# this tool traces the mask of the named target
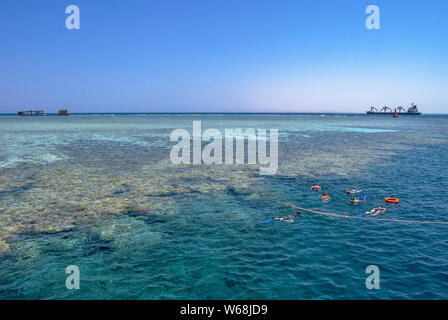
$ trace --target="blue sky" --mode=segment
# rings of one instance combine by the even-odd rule
[[[425,1],[300,0],[175,0],[118,1],[114,0],[43,0],[39,1],[3,0],[0,4],[0,112],[14,112],[25,107],[42,109],[51,113],[64,106],[73,112],[363,112],[371,105],[407,106],[416,101],[424,113],[447,113],[448,101],[448,0]],[[381,30],[368,30],[365,26],[365,8],[370,4],[376,4],[381,10]],[[80,9],[81,30],[67,30],[65,26],[65,7],[75,3]]]

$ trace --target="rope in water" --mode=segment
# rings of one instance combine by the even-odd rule
[[[333,213],[325,212],[299,207],[291,203],[282,203],[280,204],[284,205],[298,209],[304,211],[318,214],[328,216],[347,219],[359,219],[364,220],[381,221],[394,222],[407,223],[430,224],[439,224],[448,225],[448,222],[436,221],[425,221],[407,220],[389,219],[383,218],[361,217],[345,215]]]

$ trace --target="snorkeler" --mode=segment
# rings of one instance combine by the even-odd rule
[[[368,215],[375,216],[386,211],[387,211],[387,210],[386,206],[381,207],[373,208],[372,210],[365,212],[365,215]]]
[[[349,194],[353,194],[362,192],[362,190],[358,189],[352,189],[354,190],[346,189],[346,193]]]
[[[298,211],[293,215],[289,215],[284,217],[273,217],[272,220],[276,220],[283,221],[291,223],[294,222],[295,217],[301,215],[301,213],[302,212]]]
[[[313,185],[312,187],[311,185],[311,190],[316,191],[317,191],[321,190],[321,186],[317,185]]]
[[[328,194],[322,193],[324,194],[319,195],[319,197],[321,197],[323,201],[323,202],[327,202],[332,199],[331,198]]]
[[[350,204],[355,205],[359,205],[359,201],[361,201],[357,198],[353,198],[350,200]]]

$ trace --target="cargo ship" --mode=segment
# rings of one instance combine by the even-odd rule
[[[410,108],[407,110],[400,106],[399,106],[393,110],[389,107],[385,106],[379,110],[378,109],[374,107],[370,107],[370,110],[366,112],[369,114],[392,115],[396,114],[397,115],[421,115],[417,107],[414,103],[412,103]]]

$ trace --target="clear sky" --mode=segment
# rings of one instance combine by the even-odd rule
[[[424,113],[448,113],[448,0],[394,0],[293,0],[148,0],[144,1],[122,0],[1,0],[0,5],[0,112],[14,112],[26,108],[39,108],[51,113],[65,106],[72,112],[364,112],[371,105],[408,106],[415,101]],[[365,26],[366,8],[370,3],[380,7],[380,30],[368,30]],[[67,30],[65,8],[72,3],[80,8],[80,30]]]

